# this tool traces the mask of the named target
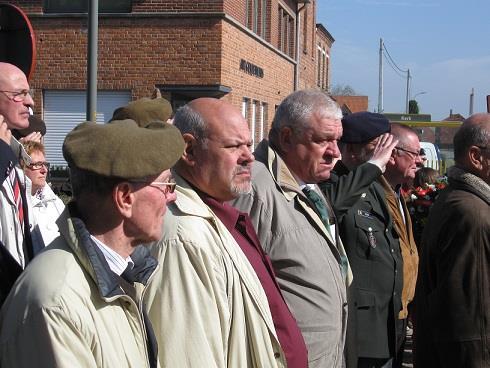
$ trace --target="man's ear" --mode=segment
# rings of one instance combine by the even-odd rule
[[[396,162],[395,161],[395,157],[397,154],[396,149],[393,149],[390,157],[387,163],[387,165],[389,165],[394,166]]]
[[[116,210],[124,217],[127,218],[131,217],[132,213],[132,207],[134,203],[134,197],[133,188],[130,182],[122,182],[118,184],[113,188],[112,195]]]
[[[196,155],[197,155],[196,151],[198,148],[198,143],[196,139],[193,135],[188,133],[185,133],[182,135],[185,143],[185,148],[181,158],[188,166],[195,166],[196,164]]]
[[[279,135],[279,141],[280,149],[284,152],[289,152],[292,148],[294,144],[294,135],[292,129],[289,127],[284,127],[280,130]]]
[[[467,155],[467,160],[470,166],[473,170],[480,171],[482,168],[483,163],[482,162],[482,154],[481,149],[475,146],[471,146],[468,151],[466,155]]]

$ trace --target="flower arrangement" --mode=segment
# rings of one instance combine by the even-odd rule
[[[430,209],[440,193],[447,185],[447,177],[438,177],[433,184],[425,183],[408,191],[406,198],[407,206],[411,216],[412,220],[413,233],[417,244],[419,244],[423,230],[427,221]]]

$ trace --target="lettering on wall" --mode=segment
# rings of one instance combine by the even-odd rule
[[[260,67],[247,61],[241,58],[240,63],[240,70],[242,70],[246,73],[253,76],[260,78],[264,78],[264,70]]]

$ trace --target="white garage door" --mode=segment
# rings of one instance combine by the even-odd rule
[[[86,120],[86,91],[50,90],[44,90],[44,114],[43,118],[46,124],[47,130],[44,140],[46,151],[46,158],[53,166],[66,166],[66,162],[63,157],[62,152],[62,146],[65,136],[78,124]],[[127,104],[131,99],[131,91],[99,91],[97,98],[97,123],[106,123],[112,116],[113,112],[116,108]]]

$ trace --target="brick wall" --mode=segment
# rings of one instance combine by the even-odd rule
[[[107,90],[130,89],[134,98],[150,95],[156,84],[219,84],[221,73],[220,51],[221,27],[219,20],[205,19],[167,19],[163,21],[158,18],[134,18],[124,19],[102,18],[99,22],[99,43],[98,88]],[[87,41],[86,20],[79,18],[62,19],[38,18],[33,20],[33,25],[36,31],[38,54],[35,73],[31,83],[33,88],[46,89],[86,89],[86,57]],[[36,96],[36,101],[39,109],[40,96]]]
[[[173,84],[190,85],[224,85],[232,88],[232,92],[224,97],[240,109],[244,97],[267,104],[268,125],[272,119],[277,104],[293,90],[294,64],[291,60],[276,52],[230,22],[219,17],[168,17],[157,14],[153,16],[137,16],[136,13],[167,12],[220,12],[225,11],[240,23],[245,24],[245,0],[210,0],[202,1],[180,0],[133,0],[133,16],[103,16],[99,18],[99,45],[98,88],[102,90],[131,90],[133,98],[150,95],[155,85]],[[36,34],[37,50],[37,60],[35,72],[31,84],[34,89],[68,89],[85,90],[86,81],[87,19],[81,16],[58,17],[38,15],[42,12],[42,1],[19,1],[12,1],[29,14]],[[315,51],[304,53],[301,44],[300,88],[314,88],[316,84],[316,57],[315,32],[309,31],[306,40]],[[271,44],[277,46],[278,34],[278,7],[288,8],[291,14],[295,15],[296,3],[292,0],[268,0],[269,23],[266,32]],[[264,69],[264,78],[257,78],[238,69],[242,58]],[[315,28],[315,0],[308,5],[308,30]],[[42,113],[41,92],[35,94],[36,113]]]
[[[249,98],[256,101],[268,103],[267,118],[268,116],[267,127],[269,127],[275,112],[274,106],[280,103],[285,97],[293,91],[293,80],[294,64],[286,59],[279,56],[275,52],[264,46],[258,44],[247,34],[238,32],[234,26],[225,22],[223,26],[222,84],[230,86],[233,86],[233,91],[224,98],[229,101],[234,105],[241,108],[243,97]],[[264,77],[260,78],[250,75],[239,69],[240,61],[242,58],[264,69]]]
[[[135,13],[158,12],[223,12],[223,0],[207,0],[203,1],[185,0],[132,0],[132,12]],[[27,13],[43,13],[43,0],[15,0],[13,1],[9,1],[9,3],[17,6]]]

